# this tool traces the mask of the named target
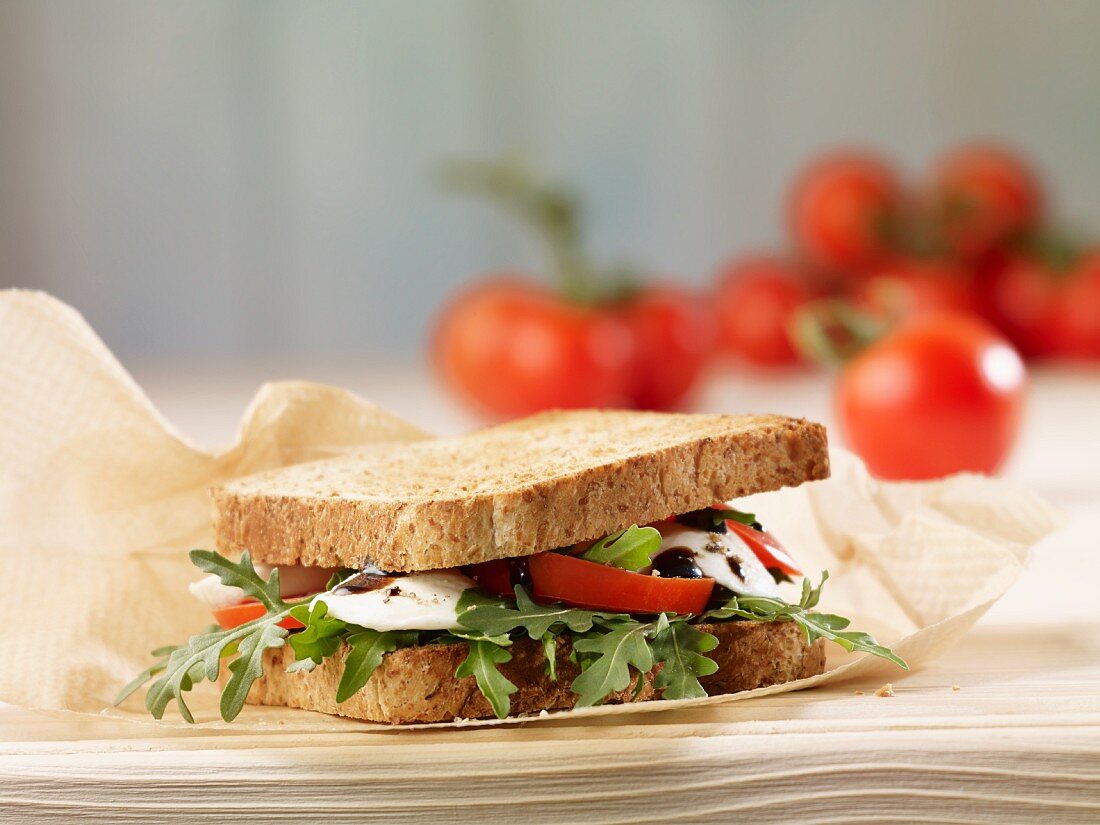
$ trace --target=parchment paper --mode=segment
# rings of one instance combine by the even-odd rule
[[[418,440],[431,435],[345,391],[299,381],[262,386],[245,414],[235,443],[223,452],[207,453],[188,442],[160,415],[77,312],[45,294],[21,291],[0,292],[0,561],[7,597],[7,620],[0,636],[0,701],[32,708],[148,719],[138,694],[121,709],[105,711],[119,688],[149,663],[150,649],[184,640],[210,623],[207,610],[188,593],[186,585],[201,575],[187,560],[188,549],[212,546],[208,486],[243,474],[335,454],[368,442]],[[832,479],[746,499],[744,504],[774,526],[808,571],[830,570],[822,608],[852,618],[854,628],[872,631],[915,668],[945,651],[1015,582],[1025,563],[1029,547],[1061,524],[1060,514],[1038,497],[1007,482],[965,475],[934,483],[888,484],[874,481],[855,457],[834,449]],[[596,708],[568,712],[578,716],[618,714],[733,701],[862,675],[902,680],[904,673],[873,657],[846,654],[830,644],[828,672],[812,679],[730,696]],[[375,726],[289,709],[245,707],[233,728],[322,729]],[[215,688],[203,684],[189,702],[201,724],[218,728]],[[163,724],[182,724],[171,709]]]

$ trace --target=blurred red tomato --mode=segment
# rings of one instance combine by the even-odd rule
[[[446,382],[474,405],[495,416],[520,416],[551,408],[612,407],[628,405],[632,386],[633,338],[624,321],[606,312],[566,302],[547,290],[512,279],[492,279],[457,297],[443,313],[436,328],[433,345],[436,362]]]
[[[1079,358],[1100,358],[1100,251],[1085,256],[1070,273],[1057,299],[1056,317],[1057,321],[1057,352],[1062,355]]]
[[[1022,158],[1003,148],[990,145],[971,145],[951,151],[936,163],[933,175],[934,183],[933,197],[946,242],[959,254],[968,257],[977,256],[1036,223],[1041,209],[1042,196],[1040,186],[1032,170]]]
[[[966,268],[954,262],[938,259],[898,259],[878,269],[866,280],[857,285],[852,295],[853,301],[857,307],[894,320],[901,320],[940,311],[968,312],[976,309],[972,289],[972,278]]]
[[[864,267],[882,259],[890,249],[891,225],[897,214],[901,199],[899,184],[892,169],[884,162],[870,155],[855,153],[840,153],[826,156],[802,172],[791,193],[789,205],[790,230],[797,246],[813,264],[825,267],[845,269]]]
[[[962,471],[992,473],[1000,467],[1016,437],[1024,401],[1025,369],[1017,352],[984,321],[963,315],[941,314],[917,319],[899,328],[855,357],[841,373],[838,388],[838,410],[841,427],[850,446],[862,457],[873,474],[884,479],[928,479]]]
[[[1003,276],[1003,271],[1015,260],[1016,254],[1000,247],[986,253],[967,264],[972,271],[972,295],[976,312],[1000,329],[1000,320],[996,310],[994,294],[996,285]]]
[[[760,256],[733,262],[721,272],[716,288],[715,309],[718,319],[720,340],[724,348],[752,363],[763,366],[778,366],[796,363],[801,359],[792,344],[788,329],[796,310],[812,297],[803,274],[790,263],[775,257]]]
[[[635,336],[634,384],[631,393],[632,402],[637,408],[664,410],[677,408],[694,388],[705,365],[713,351],[716,331],[713,315],[697,296],[677,287],[665,285],[645,289],[630,298],[620,311]]]
[[[1050,356],[1058,349],[1060,273],[1039,259],[1015,255],[994,276],[989,297],[992,319],[1026,357]]]

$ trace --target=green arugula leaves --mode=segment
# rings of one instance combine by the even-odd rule
[[[579,707],[594,706],[634,685],[634,698],[641,694],[652,671],[652,684],[665,700],[707,696],[700,679],[716,672],[718,666],[706,655],[718,645],[717,638],[692,624],[731,621],[795,621],[810,643],[824,637],[850,650],[872,653],[907,669],[905,662],[866,633],[849,631],[847,618],[815,611],[827,573],[816,588],[805,578],[798,605],[766,597],[734,596],[696,618],[670,614],[642,617],[536,603],[524,586],[515,586],[515,602],[471,588],[459,599],[455,626],[449,631],[380,631],[349,624],[329,616],[324,601],[288,603],[280,598],[278,570],[265,580],[256,570],[247,552],[235,563],[211,551],[194,550],[190,557],[197,566],[262,603],[268,611],[262,617],[225,631],[213,626],[178,646],[161,647],[151,653],[158,659],[119,692],[115,705],[152,680],[144,701],[149,712],[159,720],[173,700],[184,720],[195,721],[183,696],[202,680],[217,681],[223,659],[229,659],[229,678],[221,694],[221,718],[229,722],[241,712],[250,688],[263,674],[264,652],[289,644],[296,656],[288,671],[308,671],[347,648],[336,700],[343,703],[362,690],[390,652],[422,643],[463,644],[469,651],[455,672],[456,678],[472,677],[498,717],[508,716],[517,687],[498,667],[512,660],[511,644],[526,637],[542,647],[549,679],[557,680],[559,652],[567,651],[578,672],[571,685]],[[634,571],[649,564],[650,555],[660,548],[661,535],[654,528],[633,526],[594,543],[584,557]],[[734,518],[746,524],[754,521],[752,514],[707,509],[708,518]],[[293,634],[281,625],[290,617],[303,624]]]
[[[515,605],[479,592],[475,602],[464,609],[460,600],[458,624],[470,631],[487,637],[519,633],[541,643],[546,657],[548,675],[556,679],[556,636],[566,635],[572,642],[572,655],[582,671],[572,684],[572,690],[579,695],[578,706],[598,705],[611,694],[626,689],[630,683],[632,670],[643,675],[659,663],[671,672],[659,686],[665,689],[664,697],[670,699],[706,695],[697,677],[715,672],[717,666],[701,655],[717,646],[717,638],[687,626],[686,619],[663,613],[651,622],[639,621],[629,615],[598,612],[566,607],[560,604],[542,605],[534,602],[522,587],[516,587]],[[490,699],[503,706],[504,697],[496,696]],[[635,686],[640,691],[644,684],[640,683]]]
[[[846,650],[865,652],[885,659],[908,671],[908,664],[888,648],[879,644],[871,635],[861,632],[845,630],[851,624],[848,619],[832,614],[810,612],[818,604],[822,587],[828,578],[828,572],[824,571],[819,586],[813,588],[808,579],[804,579],[801,601],[796,606],[777,599],[764,597],[734,596],[724,605],[703,614],[702,618],[721,621],[736,618],[767,622],[788,620],[796,622],[803,630],[809,644],[820,638],[831,640]]]
[[[390,631],[384,632],[362,628],[358,628],[345,638],[350,650],[345,662],[344,671],[337,689],[336,701],[340,703],[346,701],[361,690],[383,661],[384,655],[399,648],[416,644],[419,633],[415,631]]]
[[[651,646],[655,660],[664,664],[654,679],[654,687],[662,691],[662,697],[668,699],[701,698],[707,695],[699,681],[699,677],[714,674],[718,669],[718,665],[704,654],[716,648],[719,640],[714,635],[701,631],[685,621],[674,621],[654,635]]]
[[[239,562],[235,563],[213,551],[195,549],[191,551],[189,556],[193,564],[205,572],[217,575],[223,585],[240,588],[249,597],[255,598],[263,604],[268,611],[277,611],[285,609],[287,604],[281,599],[278,568],[273,570],[266,582],[255,569],[248,551],[244,552]]]
[[[238,715],[252,685],[262,674],[263,655],[266,650],[283,646],[288,632],[278,624],[291,613],[291,607],[281,599],[277,569],[266,581],[255,569],[247,551],[236,564],[214,552],[194,549],[189,556],[199,569],[218,576],[223,585],[239,587],[246,596],[257,599],[268,611],[264,616],[229,630],[210,628],[207,632],[191,637],[185,645],[153,651],[166,657],[144,671],[119,693],[117,705],[153,677],[161,674],[146,693],[146,707],[156,719],[162,718],[168,704],[175,701],[181,715],[188,722],[194,721],[183,695],[204,679],[215,682],[220,671],[222,659],[237,655],[229,666],[230,677],[222,693],[221,716],[228,722]]]
[[[661,549],[662,537],[659,531],[652,527],[641,527],[635,525],[607,536],[593,544],[581,557],[586,560],[610,565],[634,572],[650,565],[651,555],[656,553]]]
[[[713,509],[712,511],[716,522],[732,520],[748,526],[752,526],[759,523],[755,514],[745,512],[730,508],[725,509]]]
[[[231,675],[222,692],[220,710],[222,718],[227,721],[234,719],[242,709],[247,695],[253,683],[263,675],[263,656],[266,650],[283,646],[288,631],[274,622],[266,622],[261,619],[255,629],[238,640],[237,655],[227,666]],[[207,674],[211,681],[217,680],[217,670],[211,676],[209,669]]]
[[[118,706],[137,690],[159,673],[163,672],[167,667],[170,655],[180,646],[164,646],[151,651],[150,655],[159,659],[136,676],[133,680],[121,689],[115,698],[113,704]],[[215,628],[208,629],[207,632],[211,632]]]
[[[230,721],[239,713],[249,689],[261,673],[262,654],[268,647],[281,647],[288,632],[277,624],[290,613],[289,608],[278,613],[271,613],[227,631],[218,630],[191,637],[188,642],[172,651],[161,676],[147,691],[145,706],[156,719],[162,718],[168,704],[175,700],[180,713],[186,721],[193,722],[193,717],[182,695],[191,690],[194,684],[203,680],[217,681],[222,659],[240,651],[244,663],[237,667],[223,692],[221,708],[223,720]]]
[[[459,599],[457,621],[461,627],[485,636],[498,636],[521,628],[531,639],[538,640],[550,631],[559,636],[566,629],[574,633],[587,632],[597,618],[618,619],[630,619],[627,615],[603,614],[581,609],[570,608],[559,604],[541,605],[534,602],[523,587],[517,586],[515,590],[516,600],[514,605],[500,598],[489,596],[481,591],[469,590]]]
[[[327,616],[327,605],[320,600],[311,608],[306,604],[298,605],[291,609],[290,616],[305,625],[303,630],[290,637],[289,642],[295,654],[296,661],[291,665],[293,671],[304,670],[308,671],[336,652],[342,644],[348,626],[344,622]]]
[[[141,673],[120,691],[114,702],[118,705],[142,686],[162,673],[146,693],[146,708],[159,720],[173,699],[185,721],[195,721],[183,697],[198,681],[217,681],[222,659],[233,657],[228,666],[230,676],[221,694],[220,713],[225,722],[232,721],[241,711],[251,686],[263,675],[264,652],[289,643],[297,659],[289,666],[288,671],[311,670],[347,643],[349,651],[337,693],[337,702],[345,701],[362,688],[380,664],[385,653],[418,643],[420,633],[413,631],[384,633],[348,624],[328,616],[326,604],[320,600],[311,608],[307,602],[288,604],[280,596],[277,569],[266,582],[254,567],[247,551],[236,564],[211,551],[194,550],[190,558],[201,570],[218,575],[223,584],[238,587],[247,595],[263,603],[268,611],[263,617],[224,631],[215,626],[189,640],[184,645],[159,648],[151,653],[161,658]],[[279,624],[289,617],[301,622],[305,627],[292,635]]]
[[[517,686],[500,673],[497,665],[510,661],[513,656],[507,649],[487,639],[472,639],[468,641],[469,652],[466,658],[458,667],[455,674],[458,679],[473,675],[481,692],[489,702],[496,716],[501,719],[509,715],[510,708],[510,696],[518,690]]]
[[[523,587],[515,587],[515,604],[479,591],[467,591],[459,605],[458,624],[467,631],[464,638],[497,637],[520,633],[542,644],[549,674],[556,677],[556,636],[567,635],[572,641],[572,656],[582,670],[571,685],[580,706],[597,705],[613,693],[628,689],[633,673],[643,674],[660,665],[653,683],[664,699],[696,698],[708,695],[698,679],[718,671],[716,663],[705,655],[719,645],[716,637],[695,627],[686,618],[664,613],[648,623],[627,615],[575,609],[558,604],[542,605],[534,602]],[[772,598],[735,596],[699,618],[700,622],[743,620],[768,622],[789,620],[797,622],[804,630],[809,644],[819,638],[831,639],[846,649],[871,653],[906,668],[905,662],[867,634],[847,631],[848,620],[829,614],[812,612],[820,600],[822,587],[829,576],[825,571],[817,588],[804,578],[800,602],[794,605]],[[502,690],[502,684],[486,677],[477,682],[497,713],[507,709],[510,692]],[[491,663],[481,651],[476,658],[481,667]],[[635,693],[643,688],[640,674]],[[472,673],[472,663],[462,673]]]
[[[631,683],[631,667],[635,669],[640,680],[654,665],[654,657],[647,638],[653,633],[653,624],[628,621],[614,624],[607,632],[583,636],[574,640],[573,648],[583,662],[582,671],[573,682],[572,691],[578,694],[577,707],[589,707],[600,703],[611,693],[625,690]]]

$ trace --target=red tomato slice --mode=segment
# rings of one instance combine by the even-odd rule
[[[571,606],[589,609],[633,613],[674,612],[680,614],[698,614],[704,611],[714,586],[714,580],[709,578],[693,579],[664,578],[641,574],[563,554],[549,552],[530,556],[529,563],[535,598],[547,601],[558,601]]]
[[[240,603],[219,608],[213,610],[213,616],[217,624],[225,631],[261,617],[266,613],[266,609],[259,601],[249,600]],[[302,623],[291,617],[287,617],[279,622],[279,626],[289,630],[304,628]]]
[[[802,576],[803,572],[786,549],[779,542],[776,538],[766,531],[759,531],[749,526],[733,520],[726,520],[727,528],[737,534],[754,553],[766,568],[777,568],[791,576]]]
[[[482,588],[490,592],[505,598],[514,598],[510,565],[508,559],[496,559],[485,562],[469,565],[464,568],[464,572],[468,575]]]

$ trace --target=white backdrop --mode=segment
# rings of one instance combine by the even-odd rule
[[[45,288],[76,304],[123,356],[196,358],[260,353],[409,352],[420,346],[432,310],[462,279],[491,267],[539,265],[538,249],[485,207],[439,195],[429,173],[439,157],[522,150],[554,174],[578,180],[588,196],[592,247],[601,257],[634,259],[657,272],[700,284],[729,253],[780,242],[782,191],[793,169],[822,147],[853,141],[891,152],[914,171],[951,141],[976,135],[995,135],[1033,153],[1049,172],[1063,212],[1100,231],[1100,2],[769,3],[505,2],[310,3],[5,0],[0,3],[0,283]]]

